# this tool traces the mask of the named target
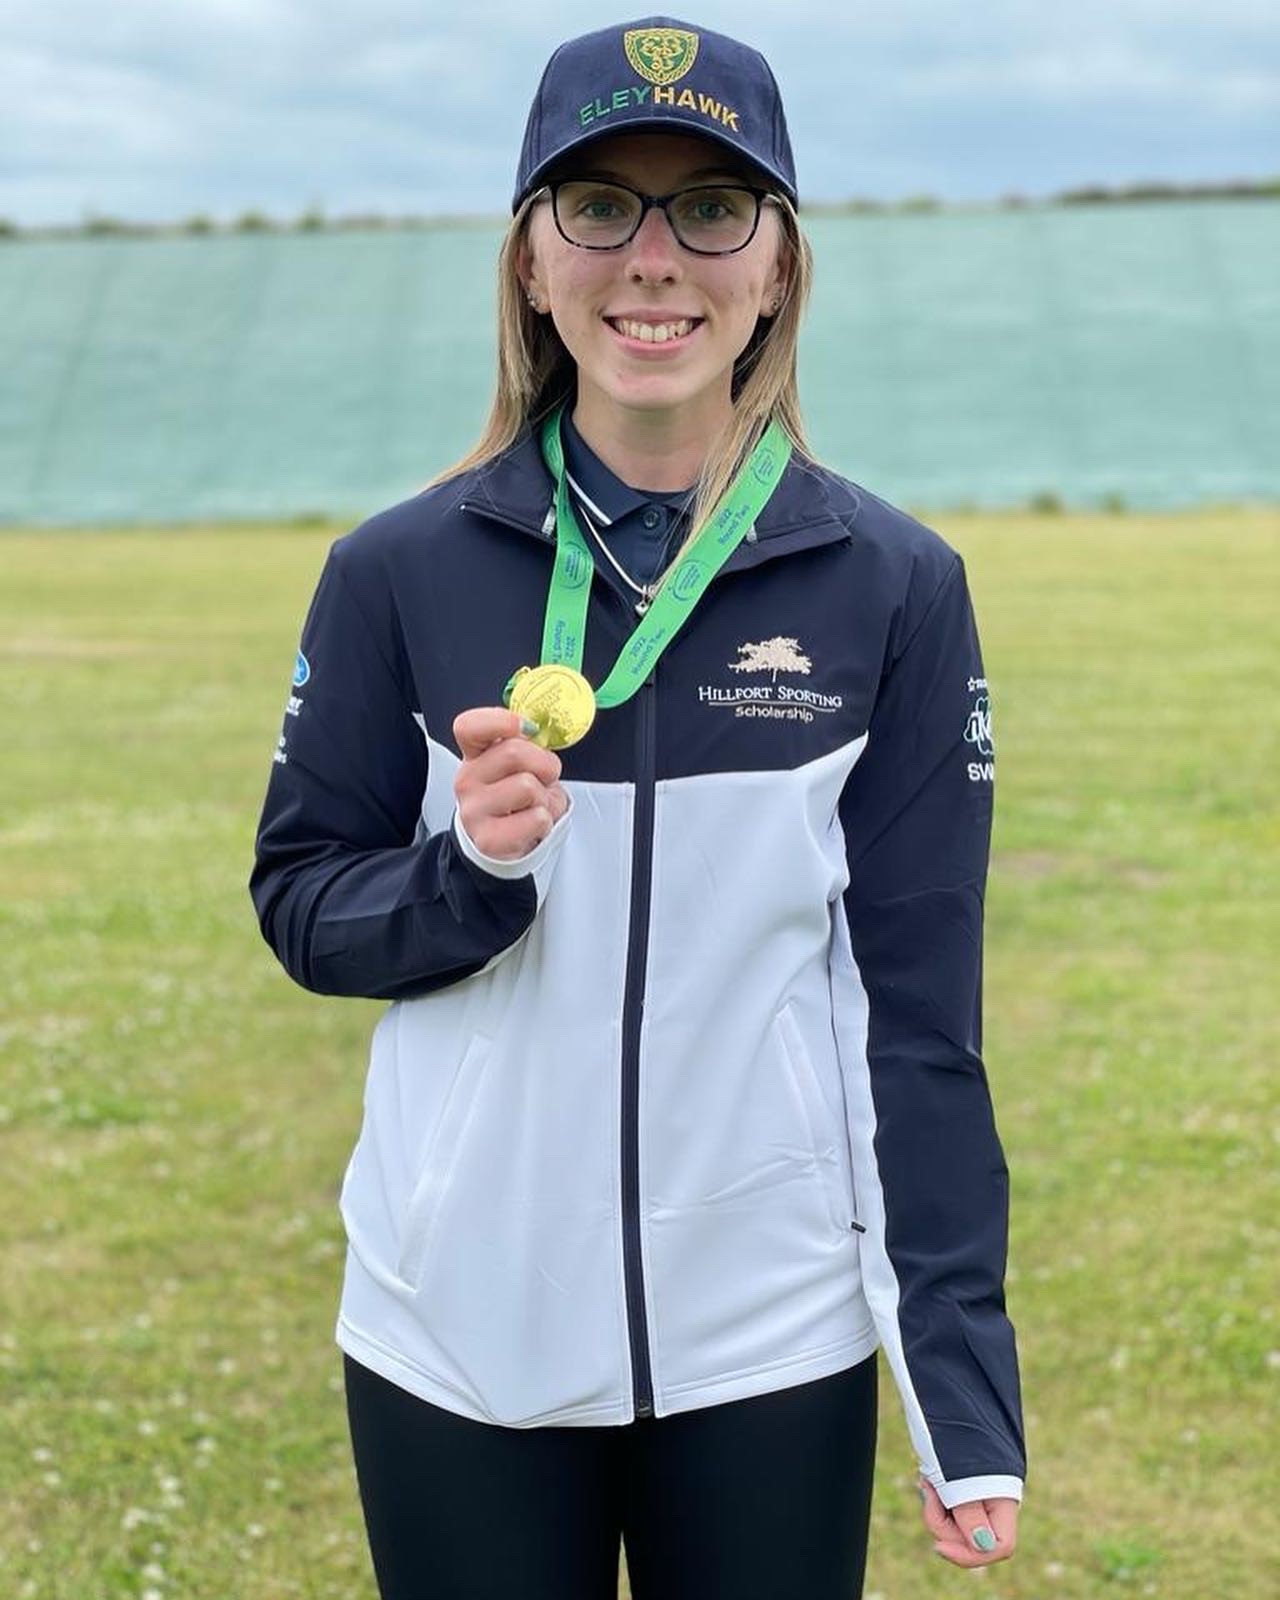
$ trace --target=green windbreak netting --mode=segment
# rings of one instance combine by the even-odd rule
[[[1280,495],[1280,203],[1257,201],[804,218],[817,261],[815,290],[800,349],[801,389],[813,447],[834,468],[892,499],[922,506],[1011,504],[1050,494],[1071,505],[1118,496],[1138,507]],[[495,273],[498,225],[402,231],[13,242],[0,246],[0,521],[75,523],[330,515],[358,518],[408,495],[472,445],[489,406],[494,376]]]

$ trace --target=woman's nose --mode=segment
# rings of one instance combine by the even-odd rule
[[[645,276],[669,276],[679,270],[680,248],[667,217],[660,207],[654,206],[647,210],[639,228],[628,245],[628,268],[634,274]]]

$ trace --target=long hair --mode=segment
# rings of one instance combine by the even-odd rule
[[[813,255],[793,207],[784,195],[771,196],[779,214],[786,288],[782,304],[774,316],[759,319],[744,350],[735,362],[731,385],[732,415],[712,444],[698,477],[688,535],[671,566],[684,554],[750,454],[771,420],[777,420],[798,452],[811,458],[803,427],[796,372],[798,332],[812,287]],[[468,454],[433,478],[429,487],[491,461],[514,444],[526,425],[533,427],[575,390],[576,366],[548,315],[533,312],[520,281],[516,264],[537,193],[525,200],[514,216],[502,244],[498,264],[498,366],[496,392],[482,436]]]

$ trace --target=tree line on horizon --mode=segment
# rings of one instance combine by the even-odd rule
[[[291,219],[276,219],[260,209],[247,209],[229,221],[221,222],[202,212],[177,222],[146,223],[92,212],[77,223],[25,226],[0,216],[0,240],[59,237],[153,236],[316,232],[409,229],[492,225],[494,216],[476,214],[388,215],[377,213],[358,213],[330,216],[314,205]],[[891,200],[854,197],[842,201],[806,203],[803,214],[827,216],[878,214],[917,214],[958,210],[1001,210],[1236,198],[1280,198],[1280,177],[1193,183],[1146,181],[1120,185],[1093,184],[1067,189],[1039,199],[1011,191],[990,202],[957,203],[924,193]]]

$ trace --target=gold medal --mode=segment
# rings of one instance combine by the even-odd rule
[[[523,666],[511,678],[503,698],[509,708],[537,724],[539,731],[532,741],[542,747],[558,750],[576,743],[589,731],[596,713],[595,694],[589,682],[581,673],[566,665],[546,663],[532,668]]]

